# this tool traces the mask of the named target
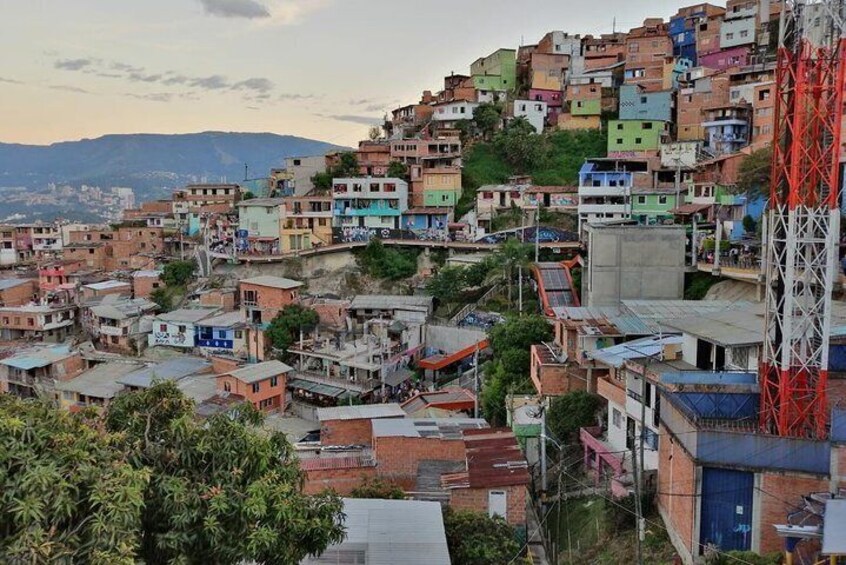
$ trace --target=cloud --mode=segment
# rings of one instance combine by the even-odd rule
[[[110,63],[110,68],[117,71],[124,71],[132,73],[139,73],[144,71],[144,68],[121,62],[114,61]]]
[[[366,99],[350,100],[349,103],[350,105],[355,106],[360,106],[368,104],[370,104],[373,100],[369,99],[364,98]]]
[[[334,0],[265,0],[269,5],[269,11],[271,16],[269,20],[263,20],[273,24],[284,25],[292,25],[300,23],[308,14],[318,11],[328,6]]]
[[[199,88],[207,90],[218,90],[228,88],[230,87],[228,80],[224,77],[220,75],[213,75],[208,77],[193,78],[189,79],[188,85],[195,88]]]
[[[231,86],[232,90],[249,90],[265,94],[271,92],[274,87],[274,83],[270,80],[266,78],[250,78],[236,83]]]
[[[95,75],[96,76],[106,78],[121,78],[124,76],[123,75],[116,73],[100,72],[94,73]]]
[[[272,14],[268,11],[267,7],[255,0],[199,0],[206,14],[219,17],[228,18],[245,18],[249,19],[264,18],[270,18]]]
[[[131,72],[127,77],[130,81],[135,82],[156,82],[160,81],[164,76],[160,74],[146,75],[136,72]]]
[[[386,106],[385,104],[374,104],[365,107],[364,110],[368,112],[376,112],[385,110]]]
[[[75,93],[86,94],[92,94],[91,92],[81,88],[73,86],[65,85],[51,85],[47,87],[54,90],[57,90]]]
[[[174,95],[171,93],[155,93],[143,94],[129,93],[125,95],[136,99],[151,101],[156,102],[170,102]]]
[[[341,115],[332,115],[316,114],[317,116],[340,121],[366,125],[377,125],[381,123],[381,118],[357,115],[351,115],[347,114]]]
[[[278,99],[284,101],[313,99],[317,97],[313,94],[286,93],[284,93],[279,95]]]
[[[163,85],[175,85],[184,84],[190,80],[189,77],[183,75],[177,74],[173,74],[173,76],[169,76],[161,81]],[[172,74],[172,71],[167,71],[166,75]]]
[[[96,60],[89,58],[81,58],[77,59],[62,59],[54,62],[54,68],[59,69],[73,71],[81,70],[94,64]]]
[[[15,84],[25,84],[21,81],[17,80],[8,78],[0,77],[0,83]]]

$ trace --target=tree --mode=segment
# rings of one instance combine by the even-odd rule
[[[161,312],[169,312],[173,309],[172,298],[171,294],[167,290],[166,288],[159,288],[153,290],[150,295],[150,300],[156,304]]]
[[[344,152],[339,155],[339,162],[336,166],[332,168],[331,173],[334,178],[353,177],[359,175],[359,166],[356,152]]]
[[[601,403],[599,396],[584,391],[575,391],[553,399],[547,415],[547,425],[553,436],[563,442],[567,442],[573,439],[578,433],[580,428],[596,424],[596,413],[600,409]]]
[[[511,563],[520,553],[521,547],[516,538],[514,530],[501,516],[490,517],[484,513],[469,511],[456,511],[447,507],[444,511],[444,524],[450,556],[453,565],[482,565]]]
[[[315,189],[319,191],[326,191],[332,188],[333,175],[329,172],[318,172],[311,177],[311,181]]]
[[[381,136],[381,128],[375,125],[368,128],[368,138],[372,141],[378,140]]]
[[[739,166],[736,190],[741,193],[745,193],[753,197],[759,195],[769,199],[772,161],[773,155],[772,148],[769,144],[768,146],[754,151],[744,159]]]
[[[319,323],[319,316],[315,311],[298,304],[292,304],[284,307],[271,321],[265,335],[275,349],[282,351],[284,356],[299,337],[300,330],[311,329]]]
[[[168,287],[184,287],[193,277],[198,264],[193,260],[179,260],[168,263],[164,266],[161,279]]]
[[[500,127],[502,120],[502,108],[500,104],[482,103],[475,108],[473,112],[473,120],[481,133],[485,139],[491,139],[495,131]]]
[[[496,357],[498,357],[509,349],[528,350],[531,345],[547,341],[553,338],[552,326],[544,317],[537,315],[527,315],[520,317],[510,317],[504,323],[494,326],[491,330],[489,335],[490,343]]]
[[[405,164],[400,161],[390,161],[387,172],[387,177],[392,178],[407,179],[408,175],[408,168]]]
[[[410,277],[417,273],[417,254],[413,251],[387,249],[379,239],[371,239],[366,247],[357,253],[357,259],[360,267],[367,274],[378,279],[398,280]]]
[[[248,190],[249,191],[244,192],[241,198],[241,200],[250,200],[255,198],[255,196],[253,192]]]
[[[173,382],[163,381],[143,391],[117,397],[108,408],[105,418],[106,429],[115,435],[114,448],[126,454],[133,468],[150,476],[140,508],[143,536],[137,558],[144,563],[200,563],[235,564],[247,561],[269,564],[297,563],[307,555],[319,553],[344,538],[340,499],[332,493],[309,497],[302,493],[303,476],[291,447],[283,433],[257,429],[263,417],[251,404],[245,404],[233,413],[216,415],[202,421],[195,419],[193,402],[182,394]]]
[[[756,220],[752,216],[747,214],[743,217],[742,221],[742,225],[745,233],[755,233],[757,225]]]
[[[141,511],[150,475],[148,470],[131,466],[124,452],[113,447],[115,436],[87,423],[88,412],[73,415],[56,409],[45,402],[20,400],[10,395],[0,394],[0,563],[65,563],[130,564],[135,562],[136,551],[141,543]]]
[[[350,492],[349,497],[354,498],[386,499],[401,500],[405,499],[405,492],[396,484],[378,477],[373,478],[365,477],[361,484]]]
[[[433,276],[427,281],[426,288],[427,293],[437,298],[445,304],[453,304],[458,301],[464,289],[467,285],[466,276],[466,268],[454,266],[447,266],[442,268]]]
[[[539,164],[545,157],[548,152],[546,137],[537,134],[533,126],[524,118],[520,117],[512,120],[503,130],[496,135],[494,144],[501,157],[512,166],[516,173],[527,173]]]
[[[496,260],[501,273],[507,285],[509,303],[513,304],[512,293],[513,281],[517,274],[520,267],[527,268],[533,251],[531,246],[523,243],[513,238],[509,238],[499,248],[494,256]]]

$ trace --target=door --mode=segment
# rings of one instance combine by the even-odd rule
[[[702,474],[700,533],[700,542],[703,547],[709,544],[716,545],[722,552],[735,550],[744,551],[750,550],[751,546],[753,479],[753,473],[749,472],[705,467]]]
[[[504,491],[489,491],[488,504],[489,517],[491,517],[498,515],[507,520],[507,493]]]

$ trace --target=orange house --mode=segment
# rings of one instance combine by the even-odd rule
[[[240,395],[250,402],[258,409],[265,411],[277,410],[284,411],[285,407],[286,384],[287,376],[294,368],[275,360],[245,366],[217,376],[217,390]]]

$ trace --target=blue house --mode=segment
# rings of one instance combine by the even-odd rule
[[[622,85],[620,89],[619,110],[619,119],[624,120],[643,120],[672,122],[672,112],[674,105],[672,91],[644,92],[641,85]]]
[[[450,208],[440,207],[418,207],[409,209],[402,214],[402,229],[411,231],[417,234],[434,233],[433,230],[441,233],[446,230],[449,222],[450,212]]]
[[[246,357],[246,334],[247,326],[243,316],[240,312],[236,311],[218,315],[201,321],[197,325],[197,334],[196,345],[204,354],[242,357]]]

